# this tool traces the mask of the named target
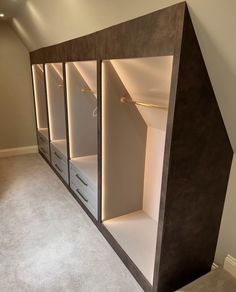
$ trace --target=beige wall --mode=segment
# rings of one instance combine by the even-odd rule
[[[28,0],[19,10],[18,16],[12,21],[15,28],[19,33],[27,46],[31,50],[46,46],[66,40],[84,35],[121,22],[182,1],[176,0],[121,0],[117,1],[99,0]],[[195,29],[197,34],[207,67],[217,98],[231,142],[236,151],[236,120],[235,116],[236,102],[235,94],[236,90],[236,41],[235,34],[236,20],[235,16],[236,6],[236,0],[187,0]],[[228,189],[227,199],[221,229],[217,251],[216,261],[222,263],[223,256],[229,251],[236,258],[236,237],[233,231],[233,225],[236,220],[235,204],[236,204],[236,173],[235,169],[236,161],[234,157],[234,167],[231,173],[231,177]]]
[[[10,26],[6,23],[0,22],[0,34],[1,38],[0,45],[0,90],[0,140],[0,149],[13,148],[24,146],[36,145],[35,130],[35,123],[33,107],[33,102],[31,80],[30,70],[29,55],[27,50]]]
[[[215,261],[220,264],[223,264],[224,258],[229,254],[236,258],[236,226],[235,228],[236,222],[236,158],[234,153],[234,158],[231,170],[230,180],[228,186],[227,194],[225,204],[223,215],[218,243]]]

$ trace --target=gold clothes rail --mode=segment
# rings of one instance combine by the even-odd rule
[[[166,106],[164,106],[156,104],[147,103],[140,101],[136,101],[129,99],[125,97],[121,97],[120,101],[123,103],[129,103],[142,106],[147,107],[162,109],[166,110],[169,108]]]

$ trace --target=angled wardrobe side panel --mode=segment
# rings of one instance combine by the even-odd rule
[[[193,280],[210,271],[214,258],[220,224],[233,153],[212,86],[207,71],[190,17],[187,7],[186,8],[180,62],[172,137],[167,193],[166,198],[160,267],[158,278],[159,285],[157,291],[172,291],[182,287]]]
[[[143,199],[143,183],[146,145],[147,127],[142,117],[136,107],[127,107],[119,101],[122,96],[130,96],[113,67],[109,61],[103,62],[103,84],[102,89],[104,97],[104,103],[103,121],[105,129],[104,134],[104,147],[105,159],[104,163],[105,173],[104,183],[105,193],[104,204],[105,208],[104,219],[106,220],[142,209]]]

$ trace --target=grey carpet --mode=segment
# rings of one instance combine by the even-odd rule
[[[112,249],[78,204],[49,167],[38,154],[0,159],[0,292],[29,291],[51,291],[108,292],[137,292],[142,290]]]
[[[178,292],[235,292],[236,290],[236,279],[226,271],[220,268],[210,272],[203,276],[186,286],[181,289],[178,290]]]

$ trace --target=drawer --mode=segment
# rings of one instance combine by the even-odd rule
[[[67,157],[60,151],[51,143],[51,156],[54,157],[54,156],[58,159],[63,161],[63,162],[67,164]]]
[[[88,209],[96,219],[98,219],[97,210],[97,203],[95,203],[92,196],[87,192],[79,187],[75,185],[74,181],[70,181],[71,185],[71,188],[80,200]]]
[[[49,140],[43,135],[39,132],[38,133],[38,138],[39,144],[48,144],[49,142]]]
[[[80,171],[75,171],[74,166],[73,168],[70,164],[70,185],[72,189],[74,192],[87,208],[88,208],[95,218],[97,218],[97,210],[98,206],[97,199],[97,192],[94,191],[90,186],[88,182]]]
[[[52,164],[57,173],[64,179],[64,181],[68,183],[68,167],[67,163],[66,163],[61,159],[59,159],[56,155],[52,155],[51,158],[52,160]]]
[[[90,199],[94,205],[97,204],[97,191],[93,190],[95,189],[91,187],[91,185],[83,174],[80,170],[75,171],[75,170],[70,164],[70,173],[71,181],[73,181],[74,185],[81,189],[82,190],[89,195]]]
[[[80,168],[81,167],[76,167],[70,160],[70,170],[72,173],[73,171],[77,178],[79,176],[86,185],[88,185],[88,187],[92,189],[96,194],[97,192],[97,187],[95,183],[90,179],[89,178]]]
[[[38,141],[39,145],[43,147],[48,148],[49,151],[49,140],[44,136],[40,133],[38,131]]]
[[[46,160],[50,161],[49,148],[47,147],[44,146],[46,145],[39,145],[39,149],[42,154],[43,152],[43,155],[48,159]]]
[[[45,144],[39,144],[39,148],[40,152],[44,154],[44,155],[47,159],[49,162],[50,160],[49,145]]]

